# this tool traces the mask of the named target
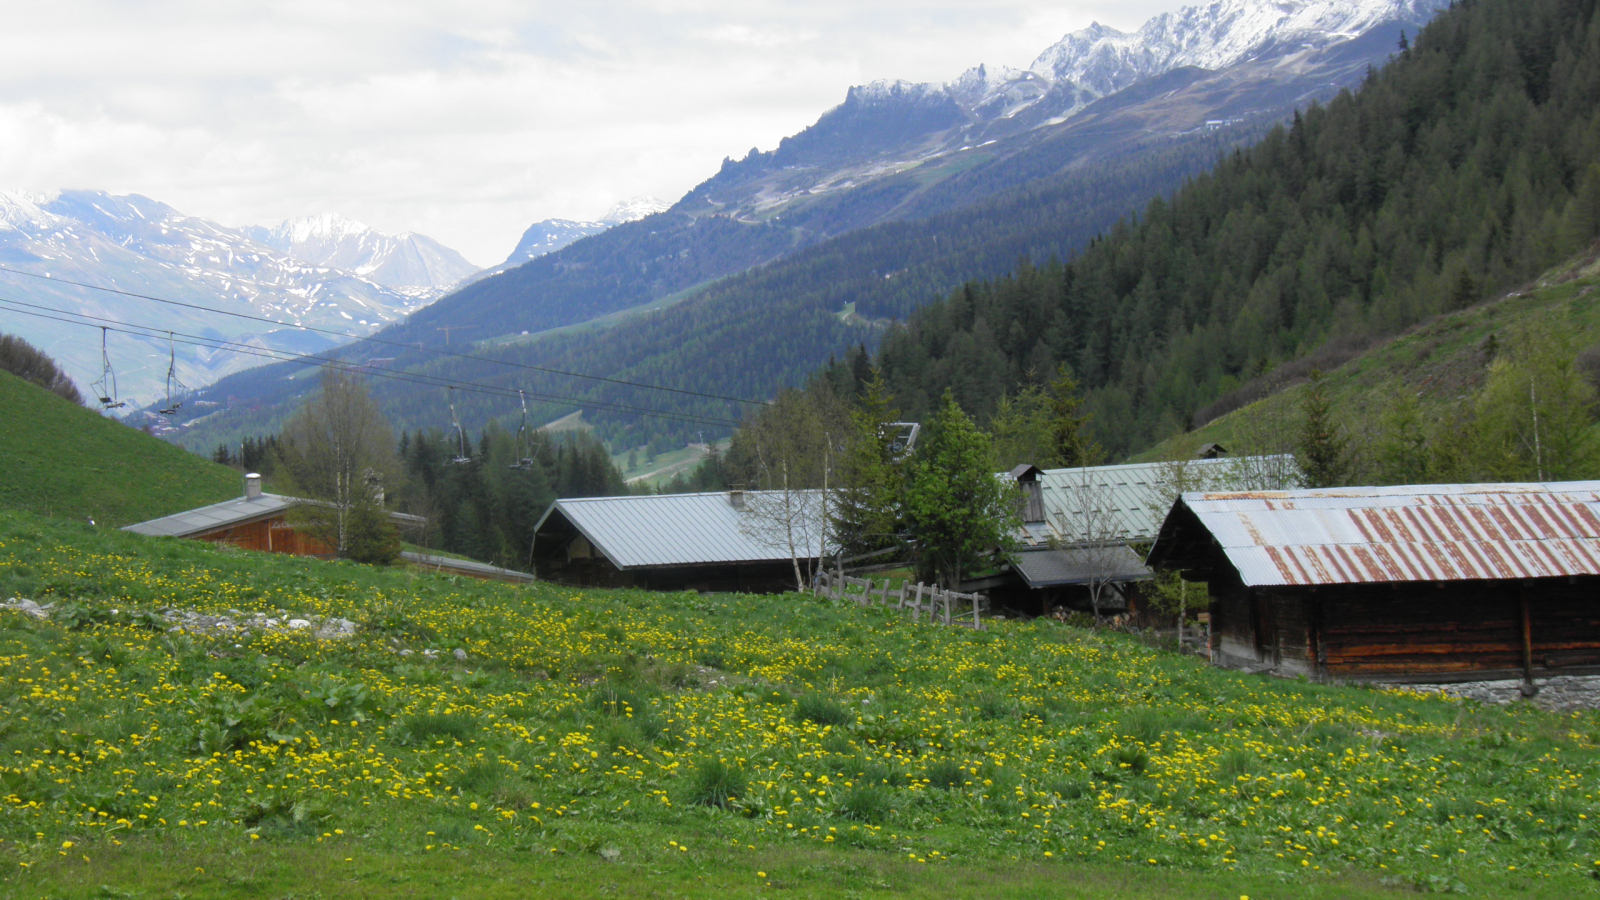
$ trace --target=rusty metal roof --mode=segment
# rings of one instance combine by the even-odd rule
[[[1184,554],[1175,544],[1196,538],[1179,534],[1183,510],[1192,513],[1249,586],[1300,585],[1542,578],[1600,574],[1600,481],[1573,482],[1436,485],[1223,493],[1185,492],[1168,517],[1149,559],[1154,563]]]

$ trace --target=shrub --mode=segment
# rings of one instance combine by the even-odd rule
[[[1255,754],[1243,749],[1232,749],[1223,753],[1218,760],[1218,766],[1219,780],[1235,781],[1240,776],[1251,774],[1259,760]]]
[[[853,720],[850,711],[840,703],[820,695],[810,694],[801,697],[796,706],[795,716],[797,721],[814,723],[823,726],[842,726]]]
[[[1166,723],[1161,716],[1149,710],[1136,710],[1123,716],[1119,724],[1120,733],[1132,739],[1148,745],[1157,742],[1165,729]]]
[[[728,809],[731,802],[744,793],[747,783],[746,776],[742,768],[719,759],[706,759],[699,763],[694,770],[689,791],[690,803]]]
[[[930,765],[924,773],[924,777],[932,787],[949,790],[963,786],[967,779],[967,774],[961,763],[951,760],[943,760]]]
[[[1149,761],[1148,753],[1141,747],[1129,745],[1124,745],[1114,749],[1107,754],[1108,761],[1115,767],[1115,771],[1136,775],[1142,774],[1146,771]]]
[[[422,714],[405,717],[401,723],[406,734],[418,741],[450,740],[463,741],[470,739],[477,729],[477,721],[466,715]]]
[[[878,784],[859,784],[847,792],[839,804],[838,812],[843,818],[870,823],[880,822],[892,813],[891,792]]]
[[[1091,792],[1091,786],[1086,782],[1080,779],[1065,778],[1054,781],[1047,787],[1048,791],[1063,800],[1071,800],[1080,798]]]
[[[1008,717],[1014,712],[1014,706],[1008,698],[993,693],[987,692],[979,696],[975,709],[978,718],[988,721],[993,721]]]
[[[885,785],[889,787],[902,787],[908,784],[909,780],[903,771],[890,765],[875,761],[870,761],[859,767],[856,779],[858,783],[874,785]]]

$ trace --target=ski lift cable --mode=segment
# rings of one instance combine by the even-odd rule
[[[28,277],[177,306],[190,309],[339,337],[411,350],[419,350],[454,358],[484,362],[563,376],[599,381],[623,386],[667,392],[750,405],[763,406],[770,405],[769,401],[754,400],[575,372],[435,348],[284,321],[206,306],[20,270],[0,264],[0,271]]]
[[[274,362],[287,362],[353,372],[391,380],[443,388],[453,384],[463,391],[505,397],[517,395],[518,390],[488,384],[455,380],[417,373],[404,373],[331,358],[247,345],[215,338],[172,332],[172,340],[178,343],[255,357]],[[28,307],[32,309],[15,308],[10,311],[43,319],[98,328],[138,337],[155,338],[170,333],[162,329],[0,298],[0,305]],[[690,424],[709,424],[726,427],[738,427],[736,421],[691,413],[678,413],[656,409],[535,392],[527,394],[536,400],[589,409],[686,422]],[[95,324],[114,321],[116,325]]]
[[[400,372],[313,354],[295,354],[290,351],[259,347],[205,336],[171,332],[156,327],[122,322],[118,320],[12,300],[0,297],[0,304],[28,307],[114,325],[109,330],[147,338],[176,334],[181,343],[209,349],[219,349],[275,361],[298,362],[339,369],[412,383],[434,386],[456,385],[471,392],[508,396],[524,393],[517,389],[476,382],[458,380],[422,373]],[[592,401],[566,396],[533,392],[528,395],[540,400],[608,411],[628,413],[693,422],[701,421],[727,426],[737,426],[738,422],[694,413],[680,413],[607,401]],[[87,323],[36,313],[26,313],[38,317],[76,324]],[[136,328],[142,331],[127,331],[126,328]]]

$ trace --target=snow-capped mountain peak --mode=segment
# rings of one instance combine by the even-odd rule
[[[20,191],[8,191],[0,190],[0,231],[17,231],[30,232],[50,228],[58,222],[59,218],[44,210],[41,205],[52,198]]]
[[[644,196],[623,201],[615,205],[599,220],[607,225],[616,225],[639,220],[651,215],[662,212],[670,208],[671,204],[654,197]]]
[[[1354,37],[1385,21],[1425,17],[1449,4],[1447,0],[1217,0],[1205,5],[1187,7],[1151,18],[1133,34],[1096,23],[1069,35],[1039,54],[1029,71],[1056,82],[1068,82],[1102,97],[1139,80],[1189,65],[1214,71],[1241,62],[1269,47],[1291,45],[1322,46]]]
[[[408,290],[445,288],[476,272],[477,268],[453,250],[425,236],[413,233],[386,234],[355,220],[330,213],[287,220],[270,229],[258,227],[250,230],[252,235],[274,249],[314,265],[334,267],[369,278],[381,284]]]
[[[1217,71],[1268,53],[1324,48],[1357,36],[1382,23],[1400,21],[1423,22],[1448,4],[1450,0],[1215,0],[1153,17],[1131,34],[1097,22],[1067,35],[1043,51],[1026,70],[978,65],[946,84],[883,80],[851,88],[843,107],[910,103],[932,108],[953,103],[974,125],[1007,120],[1035,107],[1034,120],[1060,122],[1094,101],[1137,83],[1187,66]]]
[[[271,230],[271,234],[280,241],[292,245],[321,240],[339,240],[350,237],[362,237],[374,230],[360,222],[331,213],[324,213],[320,215],[298,217],[287,220]]]

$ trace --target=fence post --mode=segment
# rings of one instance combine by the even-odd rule
[[[920,610],[924,587],[923,583],[919,581],[916,588],[916,592],[911,607],[911,617],[913,624],[917,621]]]
[[[944,600],[943,617],[943,624],[950,627],[952,620],[952,595],[946,595]]]
[[[974,630],[983,630],[983,626],[981,620],[979,612],[979,596],[974,592],[971,596],[973,613],[974,625]]]

